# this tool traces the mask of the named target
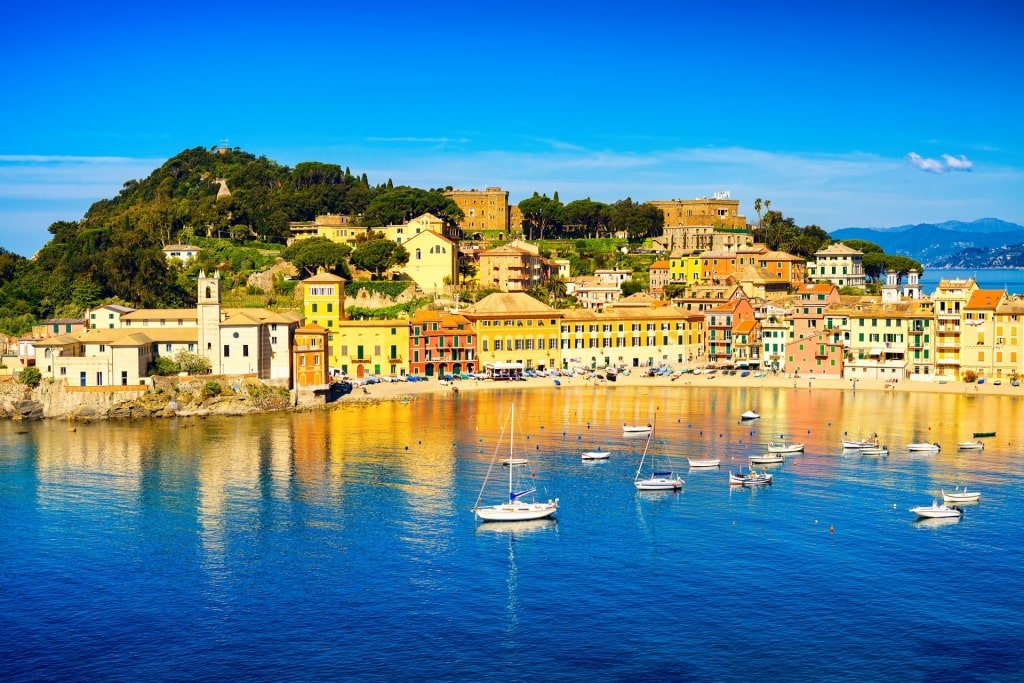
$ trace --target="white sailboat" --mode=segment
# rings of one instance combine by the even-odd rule
[[[522,458],[516,458],[514,454],[514,403],[510,409],[509,428],[510,436],[508,458],[508,501],[491,505],[480,505],[498,453],[498,446],[473,509],[475,516],[480,520],[486,522],[513,522],[543,519],[553,516],[558,508],[558,499],[549,500],[545,503],[528,502],[524,499],[536,492],[536,487],[531,484],[527,486],[520,482],[521,477],[520,473],[526,464],[517,462]]]
[[[640,478],[648,455],[649,446],[654,433],[653,425],[651,431],[648,436],[640,463],[634,478],[634,484],[637,490],[641,491],[674,490],[682,489],[684,482],[679,476],[674,474],[671,469],[659,471],[655,466],[655,459],[652,453],[650,457],[651,465],[650,477]]]

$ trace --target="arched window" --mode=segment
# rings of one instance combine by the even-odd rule
[[[416,260],[421,260],[421,249],[417,248],[415,252],[415,256]]]

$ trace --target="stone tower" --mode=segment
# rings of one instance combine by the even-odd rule
[[[207,277],[204,271],[200,271],[198,279],[197,314],[199,354],[210,360],[212,373],[216,375],[221,373],[220,330],[221,314],[221,297],[219,272],[215,272],[212,277]]]

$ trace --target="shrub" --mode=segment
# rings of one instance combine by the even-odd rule
[[[222,387],[218,382],[210,380],[204,383],[201,390],[201,395],[203,399],[218,396],[222,393]]]
[[[18,375],[17,379],[18,383],[22,384],[31,388],[35,388],[38,387],[42,380],[42,373],[37,367],[29,367],[22,370]]]

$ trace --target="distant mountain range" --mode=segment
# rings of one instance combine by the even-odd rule
[[[950,221],[937,224],[907,225],[889,228],[866,228],[850,227],[835,230],[829,233],[835,240],[860,239],[876,243],[888,254],[904,255],[920,261],[924,266],[934,268],[1024,268],[1024,226],[992,218],[984,218],[972,222]]]

